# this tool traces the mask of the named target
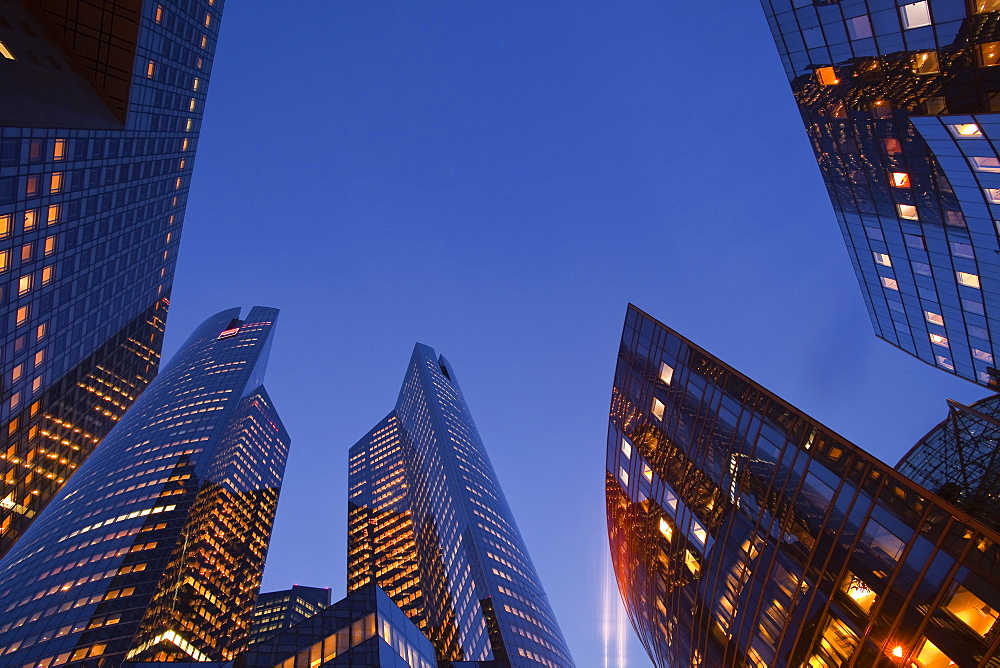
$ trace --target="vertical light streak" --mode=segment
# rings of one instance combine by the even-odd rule
[[[603,668],[627,668],[627,651],[626,640],[627,636],[626,617],[618,590],[609,554],[604,561],[604,570],[602,600],[602,622]]]

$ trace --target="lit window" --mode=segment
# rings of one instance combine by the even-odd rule
[[[899,7],[904,29],[911,29],[931,25],[931,21],[930,12],[927,0],[920,0],[920,1],[904,5]]]
[[[628,473],[624,468],[620,467],[619,477],[623,485],[627,486],[629,483],[629,477]]]
[[[889,255],[877,252],[873,252],[873,256],[876,263],[880,265],[888,267],[892,267],[891,259]]]
[[[706,544],[707,536],[708,535],[707,531],[701,524],[696,521],[692,520],[692,533],[696,540],[703,546]]]
[[[913,658],[915,662],[912,664],[930,668],[935,668],[937,667],[946,668],[959,665],[953,661],[929,640],[925,639],[919,647],[917,654]]]
[[[44,350],[36,352],[34,359],[34,365],[36,368],[44,362],[45,354]]]
[[[937,354],[936,359],[938,365],[949,370],[954,371],[954,366],[949,358]]]
[[[819,84],[825,86],[838,84],[839,80],[836,75],[835,69],[832,67],[821,67],[816,69],[816,74]]]
[[[954,136],[958,138],[964,138],[983,137],[982,132],[978,125],[974,123],[969,123],[967,124],[959,124],[949,125],[948,127]]]
[[[58,224],[60,215],[60,205],[56,204],[57,205],[50,205],[47,210],[47,224],[50,225]]]
[[[20,327],[26,323],[28,319],[29,311],[29,306],[25,305],[17,309],[16,314],[16,326]]]
[[[884,277],[880,277],[882,285],[886,288],[892,290],[897,291],[899,290],[897,281],[895,279]]]
[[[924,312],[926,321],[935,325],[944,326],[943,316],[929,311]]]
[[[208,40],[206,35],[202,35],[200,43],[200,47],[203,49],[207,48],[207,44]]]
[[[200,79],[196,77],[195,77],[193,81],[193,90],[198,91],[200,87]]]
[[[948,339],[946,337],[936,334],[930,333],[929,337],[932,344],[947,348],[949,347]]]
[[[877,597],[874,591],[865,583],[854,575],[851,571],[847,571],[847,573],[839,588],[857,605],[865,612],[868,613]]]
[[[697,575],[700,571],[700,565],[698,561],[696,556],[689,550],[685,550],[685,563],[688,568],[692,574]]]
[[[146,74],[147,78],[153,78],[155,74],[155,61],[149,60],[147,64],[147,69]]]
[[[632,445],[627,439],[623,438],[622,440],[621,447],[622,452],[626,458],[631,458],[632,449]]]
[[[189,110],[193,112],[196,108],[197,101],[195,98],[191,98],[189,104]]]
[[[45,336],[46,330],[46,323],[41,323],[43,324],[38,325],[36,329],[36,341],[40,341]]]
[[[899,204],[897,206],[900,218],[912,220],[917,220],[919,219],[916,207],[915,205]]]
[[[61,192],[62,186],[63,174],[60,172],[54,172],[51,176],[50,192],[53,194]]]
[[[890,174],[891,178],[892,186],[901,188],[910,186],[910,178],[907,173],[897,172],[893,172]]]
[[[873,33],[871,23],[867,15],[863,15],[856,17],[847,19],[846,22],[851,39],[861,39],[871,37]]]
[[[1000,65],[1000,42],[994,41],[977,45],[980,62],[981,66],[986,67]]]
[[[162,22],[164,10],[162,5],[157,5],[155,13],[155,21],[158,25]]]
[[[669,524],[664,518],[659,518],[659,529],[661,533],[668,541],[672,539],[672,530]]]
[[[26,188],[25,190],[26,196],[31,197],[39,195],[39,183],[40,179],[38,175],[32,175],[27,177],[26,182]]]
[[[1000,204],[1000,188],[984,188],[983,190],[984,194],[989,202],[993,204]]]
[[[669,385],[672,379],[674,369],[665,363],[661,362],[660,372],[659,377],[662,382]]]
[[[889,155],[893,155],[901,153],[902,149],[900,140],[895,138],[886,138],[883,140],[886,151]]]
[[[63,139],[55,139],[53,146],[53,161],[61,161],[65,159],[66,153],[67,140]]]
[[[7,214],[8,215],[0,215],[0,238],[4,238],[10,234],[12,230],[11,215]]]
[[[186,151],[188,150],[189,142],[188,138],[185,138],[182,140],[181,151]]]
[[[30,291],[33,283],[32,276],[30,274],[20,277],[18,284],[18,294],[22,296]]]
[[[24,368],[24,364],[19,364],[13,368],[11,376],[12,382],[15,383],[19,381],[23,375]]]
[[[973,348],[972,350],[974,358],[992,365],[994,359],[992,354],[988,352]]]
[[[43,267],[41,279],[42,286],[51,282],[54,272],[53,266]]]
[[[928,51],[914,54],[911,59],[911,63],[912,71],[916,74],[932,74],[940,72],[938,57],[936,51]]]
[[[944,606],[946,610],[975,632],[981,636],[986,637],[996,624],[1000,613],[963,586],[956,583],[953,587],[949,602]]]
[[[958,271],[956,271],[956,277],[959,284],[968,287],[979,289],[980,287],[979,275]]]
[[[204,24],[207,27],[209,27],[211,23],[211,14],[207,13],[206,14]]]
[[[1000,160],[996,157],[970,157],[969,160],[974,170],[985,172],[1000,172]]]
[[[0,42],[0,55],[7,59],[14,60],[15,58],[11,52],[3,42]]]
[[[10,250],[4,250],[0,252],[0,274],[8,270],[10,266]]]
[[[665,405],[658,398],[653,398],[652,405],[651,409],[652,413],[656,419],[662,421],[665,409]]]
[[[648,464],[643,463],[642,474],[645,479],[649,482],[652,482],[653,472],[651,468]]]
[[[974,13],[983,13],[995,11],[1000,11],[1000,0],[975,0],[974,5]]]

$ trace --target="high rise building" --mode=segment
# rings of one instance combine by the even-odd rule
[[[258,596],[254,612],[250,640],[251,644],[259,642],[283,630],[287,629],[316,614],[331,604],[330,590],[326,588],[318,588],[294,585],[291,589],[273,592],[262,593]]]
[[[394,410],[350,450],[349,481],[348,590],[352,592],[369,583],[376,582],[435,645],[439,659],[453,661],[501,660],[512,666],[570,667],[574,664],[450,364],[426,345],[416,345]]]
[[[224,0],[10,0],[0,3],[0,411],[0,552],[2,556],[156,375],[181,228]]]
[[[128,661],[227,661],[246,646],[290,440],[262,384],[277,316],[275,308],[254,307],[243,321],[238,308],[224,311],[205,321],[0,562],[0,663],[7,666],[59,666],[64,664],[112,667]]]
[[[1000,265],[997,261],[1000,215],[1000,3],[996,0],[921,0],[914,2],[839,2],[814,0],[761,0],[835,210],[877,336],[922,360],[978,384],[993,385],[995,359],[1000,353]]]
[[[613,388],[607,455],[606,492],[608,527],[614,569],[628,615],[656,666],[840,668],[854,666],[941,668],[951,666],[995,668],[1000,662],[1000,533],[899,473],[631,305],[626,317]]]

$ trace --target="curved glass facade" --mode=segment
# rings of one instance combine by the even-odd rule
[[[246,645],[290,440],[262,384],[277,310],[255,306],[244,321],[239,319],[240,309],[226,310],[205,321],[0,563],[0,663],[6,666],[119,665],[125,660],[229,660]]]
[[[498,660],[509,666],[571,668],[574,664],[450,364],[426,345],[416,344],[394,411],[351,448],[349,474],[348,589],[351,593],[374,580],[435,645],[439,659],[453,661]]]
[[[1000,4],[994,0],[842,0],[761,0],[832,201],[876,332],[881,338],[924,361],[979,384],[994,385],[990,371],[1000,350],[1000,266],[996,262],[1000,219],[1000,51]]]
[[[0,389],[0,556],[4,555],[156,375],[181,230],[224,0],[104,0],[90,3],[61,0],[12,0],[0,3]]]
[[[606,491],[609,538],[616,576],[630,619],[654,663],[660,667],[890,667],[1000,666],[1000,535],[855,446],[633,306],[628,308],[614,381],[607,452]]]

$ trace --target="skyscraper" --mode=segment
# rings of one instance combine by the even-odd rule
[[[921,0],[914,2],[829,2],[806,0],[761,0],[835,210],[877,336],[922,360],[979,384],[990,385],[1000,345],[1000,265],[997,261],[1000,214],[1000,99],[1000,3],[996,0]]]
[[[274,635],[280,631],[285,630],[316,614],[331,604],[330,589],[293,585],[291,589],[272,592],[261,593],[258,597],[253,614],[253,621],[249,643],[255,643]]]
[[[499,660],[514,666],[571,667],[572,659],[479,435],[451,365],[426,345],[416,345],[394,410],[350,450],[349,481],[348,590],[352,592],[371,582],[377,583],[436,646],[439,659],[455,661]]]
[[[11,666],[57,666],[87,659],[87,665],[118,666],[124,660],[229,660],[245,646],[261,578],[289,443],[289,439],[262,384],[278,311],[255,306],[242,321],[239,308],[224,311],[205,321],[0,563],[0,664]]]
[[[614,381],[606,463],[607,517],[613,565],[627,612],[650,657],[658,667],[838,668],[843,666],[996,667],[1000,657],[1000,534],[894,470],[631,305],[627,313]]]
[[[0,3],[0,391],[0,552],[2,556],[156,375],[181,228],[224,0],[14,0]]]

